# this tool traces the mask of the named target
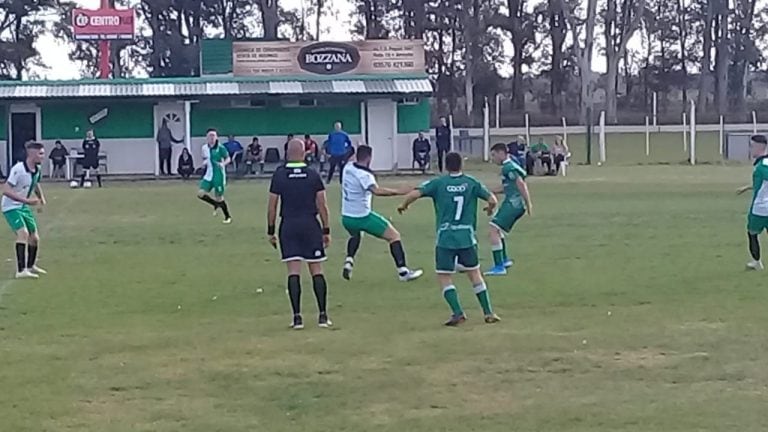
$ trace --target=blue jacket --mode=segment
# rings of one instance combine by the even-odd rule
[[[343,131],[335,131],[330,133],[328,137],[327,152],[332,156],[343,156],[347,154],[348,148],[352,146],[352,143],[347,133]]]

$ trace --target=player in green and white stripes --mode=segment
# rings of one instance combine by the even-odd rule
[[[16,279],[37,279],[40,274],[48,273],[36,265],[39,242],[39,237],[36,219],[32,207],[45,205],[46,201],[39,183],[41,176],[41,170],[40,165],[45,157],[45,149],[41,143],[31,142],[26,145],[26,159],[13,166],[4,185],[0,205],[7,222],[16,235],[15,247],[17,260]]]
[[[751,137],[750,154],[754,159],[753,180],[752,184],[738,189],[738,195],[750,190],[754,190],[747,218],[747,229],[749,244],[749,248],[752,259],[746,266],[751,270],[763,270],[764,268],[761,258],[760,248],[758,236],[764,231],[768,230],[768,139],[763,135],[755,135]]]

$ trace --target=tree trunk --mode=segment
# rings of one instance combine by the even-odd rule
[[[548,0],[549,15],[550,36],[552,48],[550,82],[551,104],[551,109],[552,115],[562,111],[564,106],[563,95],[564,78],[563,73],[563,60],[564,58],[563,47],[566,35],[566,23],[561,2],[557,0]]]
[[[316,32],[315,36],[315,40],[318,41],[320,40],[321,30],[321,20],[324,9],[324,0],[317,0],[317,5],[316,24],[315,22],[316,27],[315,32]]]
[[[581,82],[581,110],[582,124],[586,125],[590,120],[587,115],[587,108],[593,105],[591,84],[592,76],[592,62],[594,42],[594,33],[597,9],[597,0],[587,0],[587,17],[585,25],[585,42],[581,53],[579,66]],[[574,40],[578,40],[577,34],[574,34]]]
[[[683,6],[682,0],[677,0],[677,12],[679,21],[680,33],[681,66],[681,68],[683,75],[683,84],[682,89],[683,99],[684,103],[688,101],[688,79],[687,56],[687,47],[686,43],[688,35],[687,32],[687,25],[686,10]]]
[[[523,63],[523,46],[515,46],[513,59],[514,63],[513,68],[513,108],[517,110],[525,109],[525,96],[523,82],[523,73],[522,69]]]
[[[727,0],[718,0],[718,6],[716,22],[717,35],[716,52],[716,83],[717,87],[716,96],[716,101],[719,115],[725,115],[728,110],[728,69],[730,61],[730,55],[728,19],[729,12],[728,11]]]
[[[280,21],[278,12],[279,10],[277,0],[260,0],[262,16],[262,20],[264,31],[264,36],[265,40],[273,41],[278,39],[278,29]]]
[[[711,57],[713,42],[712,36],[714,15],[712,1],[706,0],[706,13],[704,19],[702,47],[701,73],[698,88],[698,106],[705,110],[709,108],[709,96],[711,92],[712,68],[712,61]]]

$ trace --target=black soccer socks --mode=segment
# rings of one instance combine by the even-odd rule
[[[288,280],[288,291],[292,309],[294,315],[299,315],[301,312],[301,288],[300,275],[289,275]]]
[[[327,305],[327,287],[326,280],[323,274],[313,276],[313,287],[314,291],[317,301],[318,309],[320,314],[325,314]]]

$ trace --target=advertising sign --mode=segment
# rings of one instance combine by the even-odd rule
[[[135,17],[133,9],[102,9],[98,10],[78,9],[74,9],[72,15],[74,35],[76,40],[130,40],[134,38],[135,34]]]

